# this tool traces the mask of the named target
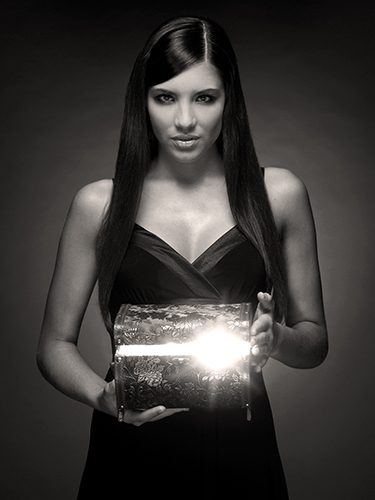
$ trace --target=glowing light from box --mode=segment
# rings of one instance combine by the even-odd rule
[[[250,354],[250,343],[239,339],[233,335],[227,333],[221,330],[215,330],[202,335],[197,341],[179,344],[174,343],[147,345],[123,345],[118,348],[117,353],[118,356],[191,356],[196,356],[206,365],[215,370],[221,369],[230,365],[237,359]]]
[[[214,369],[220,369],[230,365],[239,357],[248,355],[250,352],[250,344],[235,337],[223,331],[218,330],[210,332],[202,336],[196,344],[197,352],[196,350],[197,355],[202,362]]]

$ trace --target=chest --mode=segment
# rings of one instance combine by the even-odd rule
[[[230,208],[226,190],[216,190],[201,192],[175,192],[171,190],[163,195],[145,191],[142,196],[136,220],[137,224],[158,236],[190,262],[192,262],[198,257],[219,238],[235,225]]]

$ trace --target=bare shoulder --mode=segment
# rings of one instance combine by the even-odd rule
[[[105,209],[109,202],[112,194],[113,183],[111,179],[103,179],[86,185],[79,190],[74,198],[73,203],[81,207],[82,209],[95,212],[101,212]]]
[[[310,211],[310,206],[308,194],[306,187],[301,179],[288,169],[275,167],[269,167],[265,169],[265,182],[268,195],[271,206],[275,219],[277,225],[280,230],[284,229],[286,224],[293,222],[298,216],[299,212],[303,212]]]
[[[66,222],[65,229],[71,228],[77,232],[82,232],[82,238],[85,234],[91,238],[96,236],[100,228],[107,208],[111,198],[113,181],[109,179],[105,179],[88,184],[80,189],[75,196],[72,202]]]
[[[288,169],[275,167],[267,167],[265,170],[265,182],[270,200],[272,199],[287,202],[292,198],[300,196],[306,193],[306,187],[300,178]]]
[[[103,216],[111,198],[113,183],[111,179],[103,179],[86,185],[79,190],[75,196],[72,203],[72,210],[78,212],[83,216],[96,219],[102,219]]]

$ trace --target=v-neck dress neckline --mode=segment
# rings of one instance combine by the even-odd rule
[[[177,257],[185,260],[192,266],[197,268],[201,267],[201,263],[214,255],[219,250],[221,255],[223,251],[230,251],[231,248],[243,240],[243,236],[236,225],[233,226],[226,231],[214,241],[192,261],[189,260],[164,239],[153,232],[145,228],[139,224],[135,223],[134,226],[134,231],[148,234],[151,239],[159,241],[159,244],[175,253]]]
[[[122,303],[141,304],[165,304],[195,301],[204,301],[214,303],[235,303],[256,301],[256,292],[265,290],[266,277],[263,260],[253,243],[235,226],[222,235],[205,250],[195,261],[191,263],[159,236],[136,224],[113,288],[109,307],[113,321]]]

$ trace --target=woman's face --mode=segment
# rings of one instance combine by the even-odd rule
[[[149,87],[147,98],[147,106],[153,131],[159,143],[159,157],[166,153],[178,162],[189,163],[196,161],[204,155],[212,154],[216,149],[215,143],[221,131],[222,125],[222,118],[225,101],[224,85],[215,67],[208,63],[204,62],[192,66],[175,77],[165,82]]]

